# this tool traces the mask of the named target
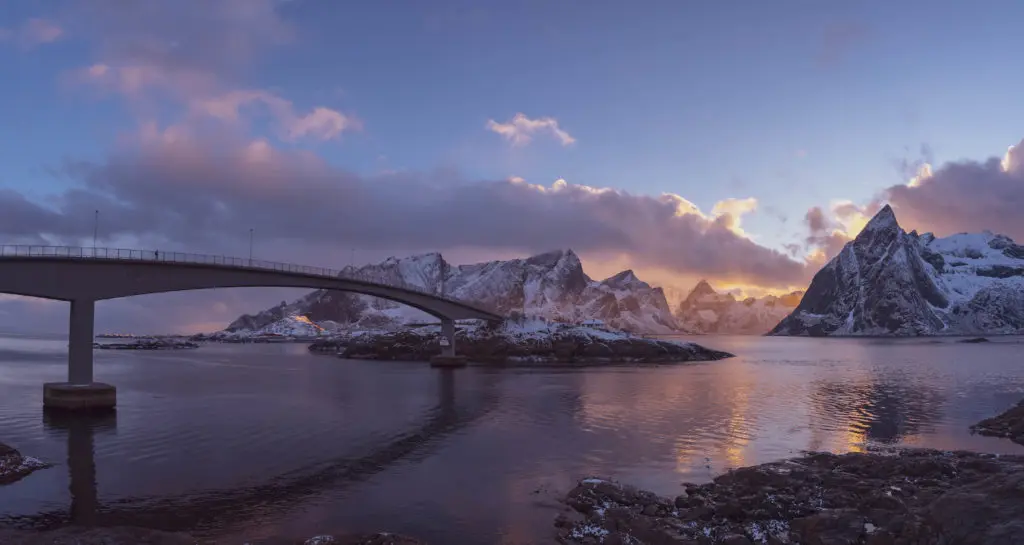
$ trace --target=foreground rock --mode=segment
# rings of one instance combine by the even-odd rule
[[[200,541],[185,533],[177,533],[131,527],[110,527],[96,528],[68,527],[57,530],[40,532],[16,530],[0,530],[0,543],[7,545],[194,545],[198,543],[233,545],[237,542],[219,541]],[[274,545],[425,545],[420,541],[400,535],[385,533],[345,536],[321,535],[306,539],[261,540],[260,543]]]
[[[670,499],[601,479],[585,479],[568,494],[566,501],[583,520],[572,521],[562,516],[556,523],[561,543],[648,544],[727,544],[900,545],[1007,545],[1024,543],[1024,457],[926,450],[903,450],[864,454],[854,453],[842,455],[815,453],[800,458],[733,470],[704,485],[687,484],[679,496]]]
[[[17,481],[37,470],[49,467],[49,465],[35,458],[23,456],[19,451],[0,442],[0,485],[9,484]],[[0,543],[6,543],[1,540]]]
[[[971,427],[972,431],[982,435],[1007,438],[1018,444],[1024,445],[1024,400],[1021,400],[1018,404],[1000,415],[990,418],[981,421]]]
[[[609,331],[601,328],[537,322],[532,323],[505,324],[498,327],[473,326],[457,330],[455,344],[457,353],[477,362],[506,364],[525,363],[547,363],[592,364],[625,362],[644,363],[676,362],[717,360],[732,357],[729,353],[714,350],[692,343],[643,338],[620,332]],[[433,326],[399,332],[367,335],[352,338],[339,350],[343,358],[414,361],[427,360],[441,352],[439,327]]]

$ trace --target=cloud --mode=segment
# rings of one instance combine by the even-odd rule
[[[1008,235],[1018,240],[1024,240],[1024,215],[1020,214],[1024,206],[1024,141],[1009,148],[1002,157],[991,157],[982,161],[963,161],[946,163],[937,168],[925,164],[909,183],[891,186],[882,194],[893,206],[901,225],[923,232],[931,231],[941,236],[959,232],[975,232],[987,230]]]
[[[73,13],[83,21],[81,32],[94,40],[96,61],[73,73],[72,81],[89,84],[103,91],[127,98],[142,123],[148,123],[167,115],[169,104],[179,107],[180,123],[200,125],[212,121],[243,126],[268,113],[277,126],[278,139],[290,141],[306,138],[325,140],[336,138],[343,132],[360,129],[362,124],[355,116],[322,105],[300,114],[292,102],[269,90],[252,88],[240,82],[249,68],[266,48],[287,42],[293,34],[291,26],[282,19],[277,10],[279,2],[267,0],[223,0],[208,3],[196,0],[121,3],[100,0],[93,9]]]
[[[717,202],[713,207],[712,212],[712,216],[722,222],[725,227],[742,237],[747,237],[746,233],[740,228],[740,218],[745,214],[750,213],[756,210],[758,205],[757,200],[753,198],[740,199],[731,198]]]
[[[548,133],[555,138],[565,147],[575,143],[576,139],[566,131],[560,128],[558,121],[550,116],[532,120],[522,113],[517,113],[508,123],[499,123],[491,119],[486,124],[487,129],[502,136],[514,146],[524,146],[530,142],[536,133]]]
[[[16,44],[20,47],[28,49],[44,44],[55,42],[65,34],[63,28],[53,21],[39,18],[33,18],[28,20],[19,27],[14,29],[0,28],[0,42],[8,41]]]
[[[0,193],[0,208],[6,217],[23,219],[0,222],[1,235],[35,236],[57,241],[91,237],[91,210],[102,210],[104,239],[147,240],[185,250],[205,251],[244,247],[239,240],[255,225],[264,244],[301,242],[312,250],[354,247],[401,251],[429,251],[457,247],[527,253],[570,247],[582,253],[626,254],[637,265],[764,286],[787,286],[800,283],[805,276],[804,265],[777,251],[763,247],[736,233],[739,215],[754,208],[751,200],[724,201],[707,214],[679,195],[644,196],[614,189],[589,187],[559,180],[547,187],[520,180],[467,181],[448,174],[401,174],[361,177],[335,168],[311,153],[281,150],[265,141],[232,140],[227,136],[151,127],[139,136],[139,144],[100,163],[79,162],[65,165],[62,171],[75,185],[43,206],[11,191]],[[309,263],[323,263],[323,256],[307,255]]]
[[[264,106],[283,128],[283,139],[294,140],[304,137],[311,137],[324,140],[334,138],[346,130],[355,130],[361,128],[361,122],[355,118],[326,107],[318,107],[305,116],[296,114],[292,102],[267,91],[255,90],[235,90],[220,95],[192,100],[189,107],[192,114],[201,114],[227,122],[238,122],[241,117],[241,112],[245,107]]]
[[[910,179],[905,183],[891,186],[882,190],[867,204],[861,205],[848,201],[833,202],[828,213],[820,207],[810,208],[805,217],[808,234],[805,239],[805,246],[810,253],[808,263],[823,262],[837,253],[845,242],[855,237],[886,201],[891,204],[902,227],[908,231],[929,232],[942,236],[963,232],[980,232],[986,230],[1007,235],[1018,240],[1024,240],[1024,215],[1019,214],[1024,204],[1024,141],[1012,146],[1001,156],[994,156],[984,160],[964,160],[933,167],[931,152],[927,145],[921,148],[922,160],[900,162],[897,166]]]
[[[822,208],[815,206],[808,210],[804,219],[809,233],[805,239],[805,246],[809,252],[808,262],[821,265],[839,253],[842,247],[853,237],[847,233],[843,224],[830,218]],[[845,209],[846,205],[842,204],[833,207],[832,214],[839,215],[838,209]]]

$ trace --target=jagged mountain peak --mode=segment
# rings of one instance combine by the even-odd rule
[[[782,298],[770,295],[758,298],[749,296],[737,301],[736,296],[731,293],[717,293],[707,280],[701,280],[691,291],[687,298],[681,302],[675,315],[681,327],[703,333],[732,334],[762,334],[768,331],[797,305],[793,297]]]
[[[553,267],[559,264],[564,264],[570,266],[577,266],[581,267],[582,265],[578,257],[572,249],[558,249],[531,256],[525,259],[526,263],[530,265],[545,267]]]
[[[899,225],[894,212],[890,205],[886,204],[875,214],[858,235],[858,238],[867,233],[872,233],[881,230],[901,229]]]
[[[780,335],[885,335],[899,336],[1016,333],[1024,330],[1024,249],[1006,238],[988,233],[962,233],[936,239],[933,234],[907,234],[898,224],[890,207],[885,206],[841,252],[816,274],[797,308],[771,332]]]
[[[679,332],[662,290],[640,281],[632,271],[625,271],[602,282],[595,282],[586,275],[579,257],[570,249],[552,251],[524,258],[449,267],[438,252],[400,258],[392,257],[380,263],[360,267],[358,271],[388,280],[398,280],[483,306],[503,315],[519,314],[569,322],[599,319],[613,327],[640,332],[667,333]],[[398,327],[402,324],[434,320],[417,310],[396,303],[359,294],[318,291],[285,305],[250,316],[243,316],[231,324],[231,330],[256,330],[287,315],[305,315],[315,322],[333,321],[345,327],[365,328]]]
[[[637,277],[632,269],[628,269],[602,281],[602,283],[614,288],[623,289],[633,287],[650,289],[650,285],[644,282]]]
[[[711,295],[716,295],[718,294],[706,279],[701,279],[690,292],[684,301],[691,302],[701,297]]]

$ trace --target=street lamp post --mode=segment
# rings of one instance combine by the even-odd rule
[[[253,239],[254,229],[250,227],[249,234],[249,266],[252,267],[253,247]]]
[[[96,249],[98,234],[98,228],[99,210],[97,209],[94,214],[94,233],[92,247],[94,258],[96,254]]]

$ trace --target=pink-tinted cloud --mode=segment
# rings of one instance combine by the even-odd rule
[[[64,36],[64,29],[54,21],[38,18],[33,18],[26,21],[20,26],[16,28],[0,28],[0,42],[11,42],[23,48],[32,48],[44,44],[55,42]]]
[[[326,107],[318,107],[306,115],[297,114],[292,102],[268,91],[254,90],[235,90],[219,95],[195,99],[190,102],[189,109],[192,114],[206,115],[216,119],[232,123],[237,122],[243,117],[242,113],[244,109],[262,107],[269,111],[281,127],[283,139],[294,140],[305,137],[310,137],[324,140],[338,137],[343,131],[358,130],[362,123],[354,117]]]
[[[523,146],[531,142],[533,137],[539,133],[547,133],[556,139],[564,146],[568,146],[576,142],[575,138],[559,126],[558,121],[551,117],[546,117],[535,119],[528,118],[524,113],[517,113],[512,119],[505,123],[501,123],[489,119],[486,125],[487,129],[500,135],[510,142],[514,146]]]
[[[44,236],[55,240],[89,236],[91,225],[89,212],[101,208],[104,219],[104,238],[151,239],[159,237],[182,248],[203,249],[218,241],[236,240],[248,233],[242,226],[256,226],[263,241],[299,241],[311,247],[364,248],[428,251],[457,247],[526,253],[570,247],[582,252],[628,255],[633,264],[755,285],[787,287],[802,282],[806,275],[803,264],[736,234],[737,218],[731,204],[707,215],[678,195],[644,196],[623,191],[572,184],[560,180],[548,187],[519,180],[467,181],[449,175],[439,180],[428,175],[402,174],[364,178],[342,171],[307,153],[281,151],[264,140],[242,142],[187,131],[149,128],[137,148],[120,153],[103,163],[70,163],[63,171],[78,184],[45,207],[11,192],[0,194],[0,208],[19,220],[0,221],[1,236]]]
[[[1024,140],[1008,150],[1002,157],[991,157],[983,161],[964,161],[948,163],[936,168],[921,169],[919,176],[906,185],[898,185],[888,188],[884,194],[894,208],[900,223],[908,229],[916,229],[921,232],[932,231],[941,236],[959,232],[974,232],[988,230],[1024,240],[1024,176]]]
[[[291,101],[269,90],[253,88],[243,83],[248,69],[265,49],[288,41],[294,32],[278,13],[279,2],[267,0],[220,0],[216,2],[154,0],[150,2],[126,3],[100,0],[92,9],[72,12],[82,20],[79,24],[82,34],[90,37],[95,45],[96,62],[78,70],[73,79],[128,99],[141,122],[147,123],[166,113],[168,104],[180,108],[181,124],[206,123],[212,120],[235,125],[245,125],[255,117],[269,115],[278,127],[278,137],[283,140],[309,138],[325,140],[338,137],[342,132],[359,129],[362,123],[352,115],[326,106],[317,106],[307,112],[299,111]]]

